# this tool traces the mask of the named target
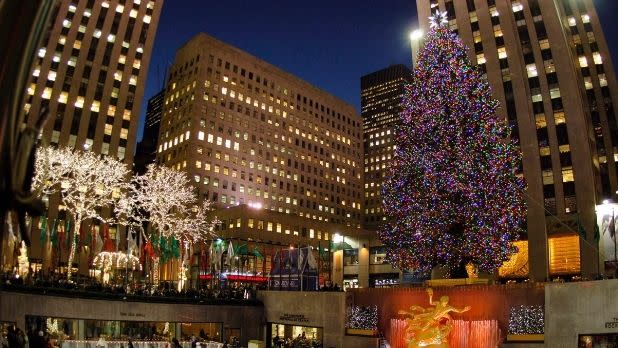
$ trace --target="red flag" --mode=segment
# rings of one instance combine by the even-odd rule
[[[103,250],[105,251],[112,252],[115,250],[115,246],[110,236],[109,227],[107,224],[104,224],[104,245]]]

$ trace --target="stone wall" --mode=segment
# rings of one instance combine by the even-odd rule
[[[25,326],[25,316],[30,315],[61,318],[107,320],[134,321],[152,321],[185,323],[196,322],[214,322],[223,323],[223,328],[241,328],[241,342],[246,345],[249,339],[262,339],[263,335],[261,329],[265,323],[263,307],[259,306],[215,305],[171,304],[83,299],[30,294],[4,291],[0,293],[0,321],[16,322],[22,330]]]
[[[327,348],[334,347],[338,348],[345,347],[344,343],[345,327],[345,293],[341,292],[293,292],[271,291],[259,291],[258,298],[264,303],[265,319],[266,323],[276,323],[314,327],[318,327],[323,329],[323,347]]]
[[[578,335],[586,334],[618,333],[618,325],[611,324],[618,321],[618,279],[598,281],[555,284],[547,284],[545,290],[545,347],[578,347]]]

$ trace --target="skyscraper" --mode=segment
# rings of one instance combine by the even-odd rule
[[[219,209],[216,214],[223,222],[217,234],[224,238],[233,238],[260,248],[262,254],[268,255],[284,246],[311,246],[327,250],[334,234],[354,235],[360,229],[362,210],[362,173],[361,120],[352,106],[284,71],[239,49],[204,34],[198,34],[178,50],[168,75],[157,153],[157,162],[187,172],[202,198],[214,201]]]
[[[543,280],[550,276],[582,275],[590,277],[596,273],[599,266],[594,230],[595,206],[605,198],[614,198],[618,183],[614,154],[618,145],[618,130],[615,104],[617,88],[615,75],[609,52],[592,0],[471,0],[463,1],[441,0],[417,0],[418,14],[424,31],[429,29],[428,16],[437,10],[446,11],[450,27],[455,30],[470,49],[469,56],[486,75],[502,107],[499,111],[512,127],[512,137],[519,142],[523,156],[523,165],[520,172],[526,180],[528,213],[526,242],[520,244],[520,252],[528,252],[528,264],[520,265],[504,276],[520,276]]]
[[[391,66],[361,77],[361,116],[363,120],[364,168],[365,199],[364,210],[364,227],[375,231],[382,220],[381,184],[394,152],[392,138],[395,128],[399,121],[399,114],[402,109],[401,105],[405,91],[405,86],[411,81],[412,73],[408,67],[400,64]]]
[[[30,115],[38,115],[43,108],[48,108],[50,115],[49,120],[43,132],[43,139],[49,143],[89,149],[96,152],[115,156],[127,163],[132,163],[138,122],[150,56],[163,1],[134,0],[130,1],[110,0],[101,1],[87,0],[61,0],[55,11],[52,25],[37,53],[25,108]],[[30,117],[27,122],[33,122],[34,118]]]
[[[137,145],[134,170],[138,173],[143,174],[146,170],[147,165],[155,162],[156,158],[156,153],[159,131],[163,109],[163,104],[165,92],[165,89],[163,89],[148,100],[142,140]]]

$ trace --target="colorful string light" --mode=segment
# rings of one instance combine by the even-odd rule
[[[524,181],[515,174],[522,157],[516,144],[508,139],[510,132],[504,120],[495,113],[499,102],[493,98],[488,82],[469,61],[464,44],[444,23],[439,20],[437,25],[431,29],[419,53],[413,81],[407,88],[400,125],[396,131],[394,161],[382,189],[383,205],[388,221],[378,233],[387,250],[387,260],[398,268],[427,274],[434,266],[443,266],[452,271],[470,262],[477,266],[480,271],[493,272],[517,250],[511,243],[519,237],[526,212],[523,196]]]

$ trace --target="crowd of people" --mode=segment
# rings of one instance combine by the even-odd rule
[[[51,293],[61,295],[65,293],[77,296],[92,298],[142,300],[152,302],[165,301],[199,303],[256,302],[256,291],[262,289],[263,285],[251,284],[233,283],[213,285],[209,284],[204,285],[197,289],[186,289],[179,292],[173,282],[163,281],[156,285],[144,282],[135,282],[127,284],[104,284],[96,278],[90,277],[74,277],[70,282],[64,274],[52,272],[45,276],[40,273],[34,273],[32,277],[24,278],[8,272],[0,275],[0,287],[9,288],[22,291]]]
[[[292,339],[290,338],[282,338],[277,335],[272,340],[272,346],[275,348],[320,348],[322,347],[321,343],[317,340],[306,337],[305,332],[303,332],[296,337]]]

